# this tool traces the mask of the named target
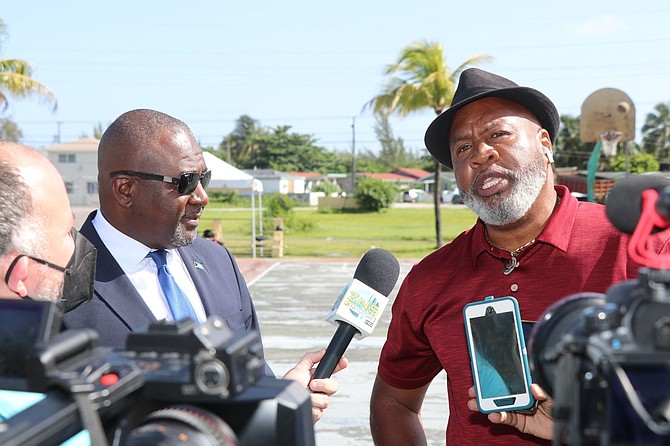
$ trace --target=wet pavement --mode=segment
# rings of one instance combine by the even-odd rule
[[[358,263],[357,259],[291,260],[273,259],[238,259],[238,263],[253,296],[260,322],[267,359],[276,374],[280,376],[293,366],[305,352],[327,347],[336,328],[324,320],[341,290],[352,278]],[[390,310],[391,300],[373,334],[362,340],[353,339],[345,355],[351,363],[347,369],[333,376],[338,380],[340,390],[333,398],[322,420],[315,426],[317,446],[366,446],[373,445],[369,428],[369,401],[380,351],[385,339],[391,314]],[[443,372],[433,382],[427,393],[423,408],[423,418],[429,445],[445,445],[445,429],[448,413],[445,376]],[[394,299],[401,281],[409,271],[414,262],[401,260],[400,278],[390,297]]]

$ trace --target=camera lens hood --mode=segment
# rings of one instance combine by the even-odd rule
[[[555,369],[561,354],[561,349],[565,335],[576,332],[583,326],[584,318],[584,310],[590,307],[604,304],[606,300],[606,295],[598,293],[578,293],[564,298],[547,308],[533,328],[531,332],[528,346],[531,370],[533,381],[539,384],[553,398],[554,388]]]

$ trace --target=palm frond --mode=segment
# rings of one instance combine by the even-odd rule
[[[31,64],[25,61],[18,59],[0,59],[0,72],[4,72],[15,73],[30,76],[32,75],[32,68]]]
[[[31,78],[32,72],[32,68],[29,63],[18,59],[2,59],[0,62],[0,111],[5,111],[8,106],[8,96],[16,98],[26,98],[36,96],[44,103],[52,105],[52,111],[57,110],[57,101],[55,96],[46,86]]]
[[[401,117],[423,109],[430,108],[438,114],[444,110],[452,100],[455,89],[456,80],[462,71],[467,68],[490,60],[492,56],[484,55],[477,55],[469,59],[459,66],[456,71],[451,71],[446,61],[441,44],[428,41],[421,41],[412,44],[402,49],[396,63],[386,66],[385,73],[388,79],[380,94],[364,105],[364,109],[370,107],[376,115],[387,118],[392,114],[396,114]]]

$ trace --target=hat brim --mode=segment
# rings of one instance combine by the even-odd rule
[[[453,105],[433,120],[426,132],[424,140],[426,146],[433,157],[446,166],[453,168],[449,143],[449,136],[451,124],[454,116],[461,108],[475,101],[488,97],[496,97],[510,100],[523,106],[534,114],[543,128],[547,130],[553,143],[557,137],[560,120],[557,109],[551,100],[539,91],[528,87],[511,87],[486,91],[470,97]]]

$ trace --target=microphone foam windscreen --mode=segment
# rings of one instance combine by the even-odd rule
[[[388,297],[395,285],[399,276],[400,268],[398,261],[393,255],[384,249],[375,248],[365,253],[360,261],[354,274],[354,278],[380,293]]]
[[[636,227],[640,218],[642,210],[642,192],[649,189],[654,189],[660,191],[670,184],[670,180],[660,175],[635,175],[623,179],[617,182],[608,193],[606,200],[606,213],[608,218],[616,228],[625,233],[632,234]]]

